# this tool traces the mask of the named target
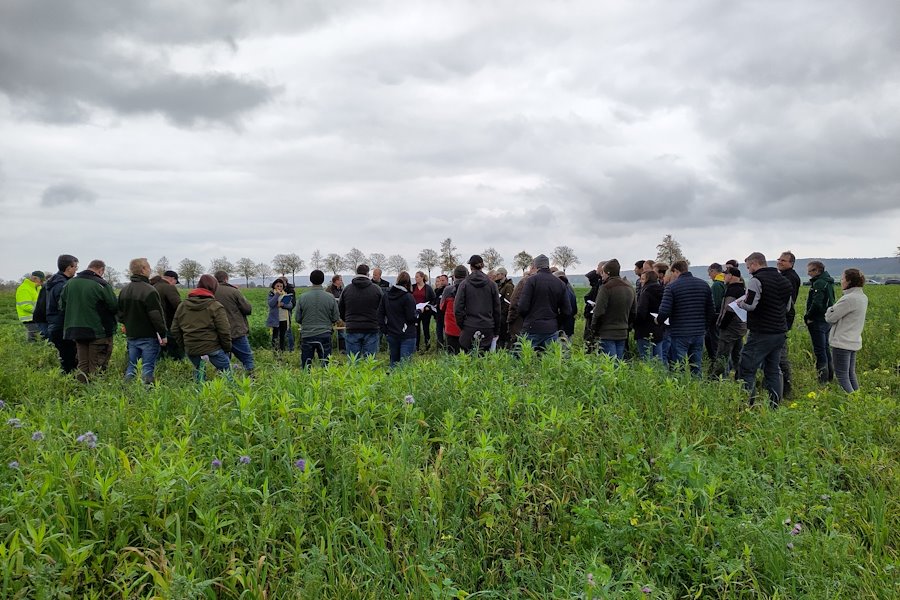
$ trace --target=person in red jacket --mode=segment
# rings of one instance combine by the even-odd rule
[[[440,302],[440,310],[444,312],[444,332],[448,351],[453,354],[458,354],[460,350],[459,338],[461,331],[455,316],[454,311],[455,296],[459,285],[468,275],[466,267],[462,265],[458,265],[454,270],[453,275],[454,280],[453,284],[449,285],[444,289]]]

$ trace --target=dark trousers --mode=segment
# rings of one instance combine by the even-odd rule
[[[780,354],[779,367],[782,373],[782,377],[783,397],[788,397],[792,392],[793,387],[792,382],[792,370],[788,355],[788,342],[786,337],[784,346],[783,346]]]
[[[416,325],[416,350],[419,351],[423,338],[425,347],[429,347],[431,336],[430,325],[432,317],[431,311],[423,311],[420,315]]]
[[[463,327],[459,339],[460,347],[462,351],[468,352],[474,350],[476,334],[480,333],[481,335],[478,345],[478,349],[483,352],[489,351],[494,334],[493,328],[485,328]]]
[[[184,349],[175,340],[170,331],[167,331],[167,342],[166,346],[162,347],[159,358],[166,357],[176,360],[183,360],[186,356]]]
[[[719,332],[716,358],[713,364],[712,377],[720,377],[729,373],[731,369],[735,369],[735,379],[740,379],[740,358],[743,347],[743,336],[735,332],[727,330]]]
[[[834,378],[834,369],[832,359],[832,355],[828,340],[830,325],[826,322],[813,321],[807,324],[816,361],[816,367],[819,383],[826,383]]]
[[[301,354],[301,365],[305,368],[309,368],[317,353],[324,366],[328,362],[332,349],[332,333],[327,333],[315,336],[301,336],[301,342],[300,346]]]
[[[94,340],[79,340],[75,341],[77,358],[77,371],[76,378],[83,383],[87,383],[92,374],[105,371],[108,365],[112,353],[113,343],[112,337],[107,337]]]
[[[460,350],[459,336],[446,335],[446,341],[447,349],[450,354],[459,354],[461,349]]]
[[[60,366],[65,373],[71,373],[77,368],[78,364],[76,345],[73,340],[67,340],[62,337],[62,328],[51,331],[49,338],[58,351],[60,362]]]
[[[704,339],[704,342],[707,354],[711,364],[714,363],[718,354],[718,348],[719,330],[716,325],[711,325],[707,327]]]
[[[771,405],[777,408],[783,395],[782,376],[779,365],[781,350],[785,342],[786,333],[758,333],[750,332],[748,338],[741,355],[741,378],[750,396],[750,403],[754,403],[757,370],[762,367],[764,371],[764,386],[769,393]]]
[[[436,340],[438,345],[443,347],[446,343],[444,329],[444,313],[438,312],[435,316],[435,320]]]
[[[856,357],[857,351],[833,348],[833,360],[836,379],[845,392],[850,393],[859,390],[859,385],[856,374]]]
[[[272,327],[272,350],[284,351],[285,349],[286,337],[288,322],[286,321],[280,321],[278,327]]]

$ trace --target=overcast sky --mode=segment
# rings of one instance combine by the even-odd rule
[[[579,273],[614,255],[624,263],[654,256],[661,237],[671,232],[694,264],[791,249],[799,256],[887,256],[896,251],[900,235],[900,1],[717,1],[365,1],[1,0],[0,16],[0,278],[16,278],[33,269],[54,267],[57,254],[74,253],[83,263],[99,257],[122,271],[133,256],[193,258],[206,265],[214,255],[268,261],[278,252],[296,252],[308,262],[311,251],[403,254],[413,267],[417,253],[451,236],[463,258],[494,245],[509,264],[520,249],[536,254],[567,243],[580,258]]]

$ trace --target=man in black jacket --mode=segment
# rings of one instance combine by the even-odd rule
[[[77,352],[74,340],[64,338],[64,313],[59,306],[59,299],[66,284],[76,274],[79,261],[75,256],[64,254],[59,256],[57,262],[58,272],[51,277],[44,286],[44,314],[47,323],[49,339],[57,349],[59,355],[61,368],[66,373],[70,373],[77,368]]]
[[[797,299],[801,285],[801,280],[794,268],[796,257],[791,251],[784,251],[776,261],[776,267],[783,277],[787,279],[791,286],[791,303],[786,315],[788,335],[793,326],[795,316]],[[792,394],[792,371],[788,356],[788,336],[786,335],[785,343],[781,351],[779,364],[782,374],[783,387],[782,398],[789,398]]]
[[[175,313],[182,300],[176,285],[180,283],[177,272],[168,269],[162,276],[153,277],[150,282],[157,291],[161,300],[167,331],[170,332]],[[169,335],[169,340],[167,344],[162,350],[161,355],[177,360],[182,360],[185,356],[183,348]]]
[[[368,277],[369,267],[362,263],[356,270],[357,275],[352,280],[350,285],[345,287],[339,298],[338,305],[340,315],[346,326],[346,348],[348,356],[374,356],[378,350],[379,332],[377,314],[383,293],[380,287],[372,282]]]
[[[567,290],[566,285],[551,273],[548,257],[540,253],[533,261],[536,272],[526,280],[517,304],[518,313],[524,318],[523,329],[526,338],[536,350],[544,350],[549,343],[558,340],[559,317],[571,314],[571,308],[566,300]]]
[[[126,369],[125,380],[132,381],[136,375],[138,359],[142,361],[142,381],[147,385],[153,384],[155,366],[162,347],[167,344],[167,329],[160,297],[156,289],[150,284],[149,279],[152,270],[147,258],[136,258],[129,263],[130,283],[121,290],[118,300],[118,320],[124,325],[127,341],[128,364]]]
[[[490,350],[493,339],[499,332],[501,310],[499,293],[496,284],[483,273],[484,263],[480,255],[472,255],[468,262],[473,270],[459,286],[455,297],[454,314],[461,331],[459,341],[461,350],[468,352],[473,349],[473,340],[478,337],[478,347],[483,351]]]
[[[593,332],[590,326],[593,315],[593,309],[595,305],[599,289],[603,282],[601,276],[602,269],[605,263],[601,261],[594,270],[589,271],[585,275],[591,287],[589,291],[584,297],[585,302],[583,312],[585,323],[583,335],[585,346],[585,351],[589,353],[596,349],[596,343]]]

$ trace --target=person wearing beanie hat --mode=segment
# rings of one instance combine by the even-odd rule
[[[489,351],[500,328],[500,297],[496,284],[482,272],[484,266],[483,259],[478,255],[474,255],[468,260],[473,272],[458,286],[455,298],[454,313],[461,332],[459,340],[461,350],[468,352],[473,349],[473,342],[477,339],[478,348],[484,351]]]
[[[459,337],[461,332],[454,312],[455,298],[459,286],[468,275],[466,267],[462,265],[457,265],[453,271],[453,282],[444,288],[441,297],[439,306],[444,315],[444,332],[448,351],[452,354],[458,354],[460,351]]]
[[[567,296],[567,285],[550,272],[549,258],[541,253],[532,261],[536,272],[526,279],[517,303],[517,311],[523,318],[523,330],[524,336],[536,350],[544,350],[548,344],[559,339],[559,320],[571,315],[571,306]]]
[[[19,320],[25,328],[27,341],[35,341],[41,334],[41,328],[40,323],[34,321],[34,314],[36,305],[45,276],[42,271],[33,271],[30,276],[24,278],[22,282],[16,289],[16,309]]]
[[[173,318],[171,335],[184,350],[195,369],[195,378],[198,383],[204,382],[206,369],[202,357],[206,356],[211,364],[219,371],[224,373],[227,378],[231,379],[231,367],[229,354],[232,349],[231,327],[224,306],[214,298],[219,284],[212,275],[204,274],[199,278],[198,285],[178,307]]]

